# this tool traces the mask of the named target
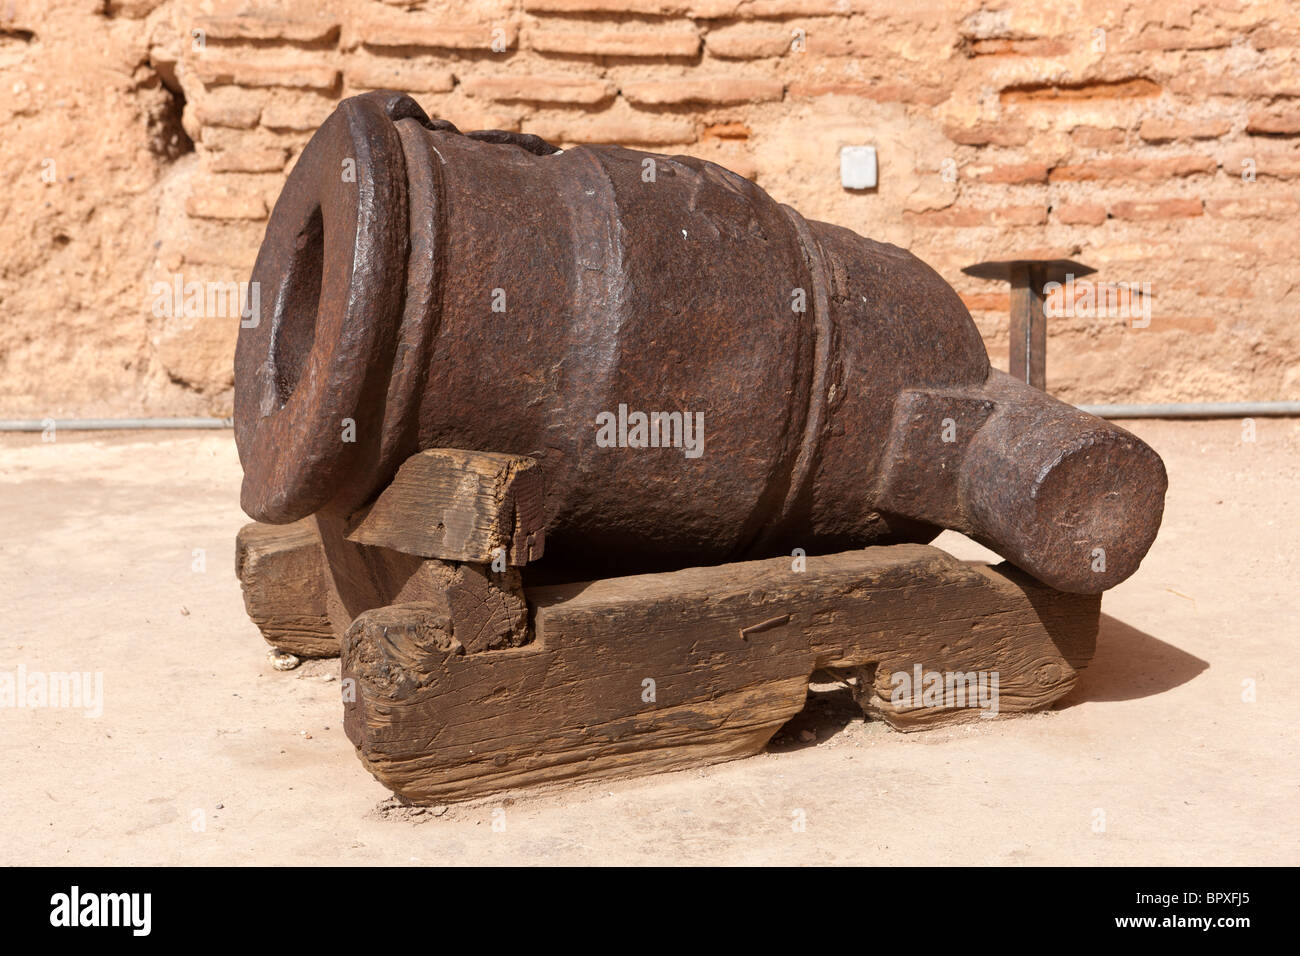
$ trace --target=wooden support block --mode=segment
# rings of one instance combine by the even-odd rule
[[[396,603],[426,603],[435,606],[457,623],[457,642],[471,652],[525,643],[528,639],[527,608],[517,567],[541,557],[544,542],[541,477],[533,459],[520,456],[437,449],[417,454],[403,464],[394,480],[366,510],[346,518],[326,510],[288,526],[249,524],[238,535],[236,564],[249,614],[272,647],[301,656],[320,657],[338,654],[338,638],[359,613]],[[489,570],[502,559],[504,570]]]
[[[421,604],[454,623],[456,642],[470,652],[520,645],[529,641],[528,610],[518,568],[495,572],[488,565],[451,562],[422,558],[390,549],[356,544],[343,534],[344,523],[326,514],[317,514],[316,523],[325,562],[327,609],[337,631],[341,635],[359,614],[394,604]]]
[[[241,583],[247,613],[272,647],[302,657],[329,657],[338,655],[338,634],[328,613],[326,572],[320,540],[313,519],[307,519],[288,525],[253,523],[244,526],[236,537],[236,574]]]
[[[1093,654],[1101,598],[1053,591],[1014,570],[961,562],[927,545],[896,545],[806,559],[806,571],[795,572],[788,557],[532,589],[526,594],[535,613],[532,643],[473,653],[449,631],[445,614],[425,601],[378,608],[359,614],[341,641],[346,731],[367,768],[389,789],[415,803],[447,802],[516,787],[675,769],[755,754],[804,705],[812,672],[828,668],[859,677],[859,698],[868,710],[903,730],[977,718],[988,711],[947,702],[920,708],[891,700],[892,674],[913,672],[998,672],[998,715],[1043,708],[1067,692]]]
[[[544,544],[541,473],[533,459],[521,456],[448,449],[431,449],[412,456],[402,464],[392,482],[371,505],[351,517],[345,535],[353,543],[382,547],[427,558],[488,564],[501,554],[509,565],[520,566],[541,558]]]

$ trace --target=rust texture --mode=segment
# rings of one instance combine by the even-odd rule
[[[928,541],[944,526],[965,532],[1054,588],[1091,594],[1112,586],[1134,572],[1158,530],[1167,478],[1158,455],[1132,435],[990,368],[982,341],[960,298],[936,272],[906,251],[800,215],[740,176],[705,161],[598,145],[560,150],[535,137],[493,131],[467,134],[427,117],[409,96],[385,91],[345,100],[306,146],[275,207],[251,279],[259,283],[264,315],[239,333],[234,427],[244,471],[242,506],[256,520],[283,524],[317,512],[347,515],[374,498],[410,454],[440,447],[532,456],[542,465],[547,550],[541,568],[600,576],[903,541]],[[681,447],[600,447],[598,415],[633,410],[692,413],[704,418],[703,454],[688,456]]]

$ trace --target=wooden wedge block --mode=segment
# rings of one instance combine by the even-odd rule
[[[249,524],[238,535],[236,563],[249,614],[273,648],[306,657],[336,656],[339,637],[362,612],[395,603],[424,602],[441,607],[457,620],[459,645],[471,651],[524,644],[528,637],[527,609],[517,567],[540,558],[544,545],[541,473],[530,457],[434,448],[407,459],[392,482],[369,507],[355,514],[341,516],[328,509],[290,525]]]
[[[329,615],[327,601],[328,582],[321,545],[314,520],[309,518],[287,525],[251,523],[241,528],[236,541],[236,574],[241,583],[247,613],[273,648],[302,657],[332,657],[338,654],[338,634]]]
[[[393,480],[370,506],[351,517],[345,536],[354,543],[382,547],[427,558],[489,564],[500,554],[508,565],[521,566],[541,558],[544,545],[541,474],[533,459],[523,456],[433,448],[410,457],[402,464]]]
[[[1043,708],[1070,690],[1094,650],[1101,598],[1053,591],[1017,571],[961,562],[927,545],[896,545],[806,559],[802,573],[783,558],[534,589],[526,593],[534,615],[533,640],[525,645],[473,652],[455,638],[444,613],[424,601],[377,608],[359,614],[341,640],[346,731],[367,768],[389,789],[414,803],[436,803],[475,797],[510,788],[682,768],[755,754],[804,705],[812,672],[829,668],[857,678],[859,699],[869,711],[903,730],[974,719],[989,710],[948,701],[927,705],[892,699],[896,673],[998,672],[998,716]]]
[[[432,607],[455,623],[457,643],[470,652],[523,644],[529,640],[528,612],[519,569],[510,566],[497,573],[488,565],[426,559],[400,551],[354,543],[344,533],[345,524],[325,513],[314,516],[325,561],[327,587],[326,604],[337,633],[342,634],[359,614],[393,604],[418,603]]]

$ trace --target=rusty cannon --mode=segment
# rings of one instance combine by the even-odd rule
[[[1039,643],[1000,665],[1026,674],[1011,710],[1038,707],[1065,692],[1090,655],[1100,593],[1134,573],[1159,528],[1167,479],[1159,456],[1135,436],[994,370],[966,307],[940,275],[909,252],[800,215],[745,179],[706,161],[598,145],[561,150],[534,136],[496,131],[463,133],[394,91],[345,99],[305,147],[276,204],[252,274],[264,312],[240,331],[236,360],[235,424],[246,512],[263,525],[241,537],[239,564],[251,613],[281,650],[339,646],[362,697],[348,704],[346,726],[368,766],[398,793],[430,801],[556,776],[618,772],[634,738],[659,767],[754,752],[802,702],[810,670],[829,667],[854,674],[860,701],[900,725],[930,714],[890,696],[889,677],[912,665],[905,651],[819,634],[821,614],[878,586],[878,597],[843,613],[841,623],[867,633],[881,594],[906,594],[935,661],[982,663],[973,620],[1023,618]],[[607,652],[596,672],[555,676],[632,632],[660,629],[673,623],[638,673],[670,658],[697,683],[670,693],[703,729],[688,747],[668,747],[654,735],[676,732],[662,706],[645,725],[594,690],[566,703],[539,696],[538,682],[602,687],[613,679]],[[432,754],[415,743],[470,686],[488,686],[492,718],[520,724],[542,708],[555,722],[495,753],[469,731]],[[264,524],[297,528],[281,549],[300,582],[296,624],[275,630],[266,580],[277,547]],[[1015,566],[978,570],[919,546],[946,527],[965,532]],[[788,663],[720,690],[712,662],[761,644]],[[700,634],[716,612],[744,639],[706,652]],[[793,556],[808,556],[797,583],[783,582]],[[316,615],[321,644],[294,643]],[[716,607],[697,621],[682,594]],[[495,653],[532,644],[538,659]],[[302,549],[319,547],[319,575]]]
[[[407,457],[424,448],[447,447],[530,455],[544,468],[547,540],[551,561],[639,571],[895,541],[927,541],[945,527],[967,533],[1047,584],[1068,591],[1101,592],[1132,573],[1156,536],[1166,482],[1159,456],[1129,433],[992,371],[981,339],[956,293],[919,258],[835,226],[805,220],[746,180],[707,162],[603,146],[559,151],[534,137],[459,133],[447,123],[431,122],[407,96],[373,94],[345,101],[310,142],[277,203],[252,276],[270,313],[239,335],[236,370],[236,435],[245,473],[242,504],[256,520],[286,523],[327,507],[352,511],[377,494]],[[693,458],[669,447],[615,450],[598,445],[598,417],[621,408],[703,417],[705,453]]]

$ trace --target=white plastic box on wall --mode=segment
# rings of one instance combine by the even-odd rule
[[[844,188],[857,190],[875,188],[877,184],[877,158],[875,146],[846,146],[841,148],[840,155],[841,181]]]

